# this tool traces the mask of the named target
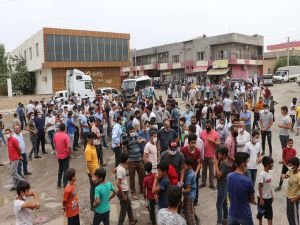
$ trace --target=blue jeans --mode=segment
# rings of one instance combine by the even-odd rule
[[[2,138],[3,143],[6,144],[6,141],[3,135],[2,130],[1,128],[0,131],[0,141]]]
[[[251,216],[251,218],[243,219],[236,218],[229,215],[228,221],[228,225],[253,225],[253,220]]]
[[[223,220],[227,219],[228,217],[228,213],[227,196],[227,189],[226,185],[225,187],[221,186],[223,187],[218,187],[217,192],[217,200],[216,204],[217,212],[217,222],[218,224],[222,224]]]
[[[28,165],[27,155],[26,153],[22,153],[21,155],[23,159],[24,160],[20,160],[18,166],[18,174],[21,175],[22,175],[22,164],[23,166],[23,171],[25,176],[28,172],[27,164]]]
[[[257,169],[248,169],[247,174],[247,175],[251,180],[254,187],[255,187],[256,178],[257,174]]]
[[[55,134],[55,130],[50,130],[49,132],[48,130],[48,135],[53,151],[55,150],[55,149],[53,141],[53,138]]]

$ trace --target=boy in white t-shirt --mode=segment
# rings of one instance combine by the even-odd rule
[[[261,161],[260,157],[261,155],[261,145],[259,141],[259,132],[255,130],[254,129],[251,136],[252,136],[250,141],[247,143],[246,144],[244,148],[244,152],[248,152],[246,153],[250,154],[250,158],[248,164],[247,163],[248,170],[247,172],[248,176],[251,180],[254,187],[255,187],[256,178],[257,174],[257,166]]]
[[[14,201],[14,211],[16,218],[16,225],[20,225],[24,224],[28,225],[32,225],[33,223],[32,224],[31,210],[40,208],[40,204],[39,199],[37,193],[30,191],[30,185],[28,182],[24,181],[20,181],[17,186],[16,191],[17,189],[17,195]],[[34,200],[28,201],[26,199],[31,196],[35,199]]]
[[[272,177],[271,173],[268,171],[272,170],[274,161],[271,157],[265,155],[262,159],[262,163],[264,167],[264,170],[259,174],[258,183],[259,181],[258,188],[258,202],[257,200],[258,205],[257,207],[258,211],[257,218],[259,221],[259,225],[262,225],[262,219],[263,217],[267,219],[268,220],[268,224],[272,224],[273,214],[272,204],[273,200],[272,185],[271,186]]]

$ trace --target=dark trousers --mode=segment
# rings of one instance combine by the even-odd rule
[[[76,149],[78,147],[79,135],[79,129],[80,128],[76,127],[75,128],[74,136],[73,149]]]
[[[23,159],[24,160],[20,160],[18,166],[18,171],[19,175],[22,175],[22,165],[23,167],[23,172],[25,176],[28,172],[28,167],[27,169],[28,164],[27,155],[26,153],[22,153],[21,155]]]
[[[147,205],[150,215],[151,224],[154,225],[156,225],[156,221],[155,210],[155,206],[156,200],[154,199],[147,199]]]
[[[86,147],[87,143],[87,139],[89,132],[83,132],[82,135],[84,146],[84,150]]]
[[[299,225],[299,202],[295,203],[292,203],[290,198],[289,200],[287,197],[287,210],[286,208],[288,223],[289,221],[289,225]]]
[[[34,135],[30,134],[30,139],[32,146],[32,148],[29,154],[29,158],[33,158],[32,157],[33,152],[35,157],[38,156],[37,147],[37,135]]]
[[[21,130],[25,129],[23,128],[26,127],[27,127],[26,118],[24,116],[20,116],[19,118],[21,126]]]
[[[67,184],[66,172],[69,168],[69,157],[68,157],[64,159],[58,159],[59,168],[58,171],[58,177],[57,186],[60,187],[61,187],[61,181],[63,176],[63,186],[64,188]]]
[[[275,122],[275,110],[270,110],[271,114],[272,112],[273,118],[273,122]]]
[[[209,180],[210,186],[214,187],[213,179],[214,177],[214,158],[209,158],[205,157],[203,162],[202,175],[202,185],[206,185],[207,175],[207,169],[209,169]]]
[[[103,154],[102,145],[101,144],[99,145],[95,145],[95,147],[97,152],[98,162],[101,164],[99,165],[103,165]]]
[[[92,180],[92,175],[90,174],[88,174],[89,179],[90,183],[90,200],[91,210],[94,209],[93,202],[94,204],[95,187],[96,189],[97,184],[95,184]]]
[[[217,212],[217,224],[222,224],[223,220],[226,220],[228,217],[228,213],[227,196],[227,187],[221,186],[223,187],[218,187],[217,192],[217,200],[216,204]]]
[[[287,166],[283,164],[282,166],[282,170],[281,175],[287,175],[285,174],[289,171],[288,170]],[[284,180],[281,178],[280,179],[279,186],[281,187],[283,183]]]
[[[120,163],[120,157],[122,150],[121,152],[121,147],[114,147],[113,150],[115,154],[115,167],[117,167]]]
[[[287,141],[289,137],[290,136],[279,135],[279,137],[282,149],[286,147],[287,147]]]
[[[293,130],[294,126],[296,120],[296,116],[294,115],[290,115],[290,116],[292,120],[292,128]]]
[[[120,212],[118,221],[118,225],[123,225],[127,213],[130,222],[132,222],[134,221],[133,212],[132,208],[131,201],[128,195],[128,192],[123,192],[126,197],[127,195],[127,199],[126,200],[122,200],[119,196],[120,204]]]
[[[264,154],[265,152],[265,144],[266,138],[267,136],[268,146],[269,146],[270,156],[272,153],[272,141],[271,143],[272,136],[271,131],[261,131],[262,143],[262,150]]]
[[[105,213],[99,213],[95,212],[93,221],[93,225],[100,225],[100,224],[102,221],[104,225],[108,225],[110,224],[109,219],[109,217],[110,211],[109,211]]]
[[[229,111],[224,111],[225,117],[227,121],[228,124],[230,121],[231,112]]]
[[[49,131],[48,132],[48,136],[53,150],[55,150],[55,148],[53,140],[55,134],[55,130],[51,130]]]
[[[200,170],[199,173],[196,177],[196,195],[194,200],[194,204],[197,205],[199,196],[199,178]]]
[[[144,165],[142,161],[128,161],[128,166],[129,178],[130,190],[132,194],[134,194],[136,193],[135,184],[135,172],[137,172],[138,176],[140,191],[140,193],[143,193],[143,180],[145,176],[145,174]]]
[[[39,153],[39,147],[41,143],[42,152],[45,153],[45,134],[38,134],[37,137],[37,153]]]
[[[80,225],[80,221],[79,214],[77,215],[72,217],[68,217],[68,225]]]

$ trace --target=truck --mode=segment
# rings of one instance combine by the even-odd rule
[[[95,91],[93,86],[93,82],[92,77],[77,69],[73,69],[71,70],[67,70],[66,73],[66,90],[62,90],[54,93],[53,98],[54,102],[62,101],[61,100],[61,99],[65,100],[74,93],[76,94],[80,94],[81,98],[88,98],[92,101],[94,100],[96,96]]]
[[[276,71],[275,75],[273,77],[274,82],[285,83],[283,82],[295,81],[298,79],[296,78],[300,76],[300,66],[287,66],[285,67],[279,67]]]
[[[125,98],[127,100],[136,100],[137,97],[139,92],[144,90],[148,93],[150,93],[151,83],[151,78],[148,76],[142,76],[140,77],[132,78],[123,80],[122,82],[121,89],[121,93]]]

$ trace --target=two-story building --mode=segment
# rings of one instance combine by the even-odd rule
[[[248,79],[256,76],[262,75],[263,67],[263,62],[262,60],[264,41],[263,37],[259,35],[252,35],[252,36],[234,33],[227,34],[209,37],[205,35],[197,38],[181,42],[163,45],[155,47],[138,50],[131,50],[131,55],[130,59],[131,63],[131,67],[123,67],[121,75],[127,77],[139,75],[147,75],[151,77],[159,77],[163,80],[181,80],[189,77],[196,81],[205,78],[212,80],[222,77],[229,77],[243,79]]]
[[[49,28],[44,28],[27,40],[14,50],[9,53],[11,55],[23,56],[26,60],[26,64],[28,69],[36,79],[36,94],[50,94],[57,91],[66,89],[66,70],[76,68],[92,76],[95,88],[102,87],[113,87],[119,89],[121,84],[120,71],[122,67],[129,66],[129,46],[130,34],[93,31],[65,29]]]

